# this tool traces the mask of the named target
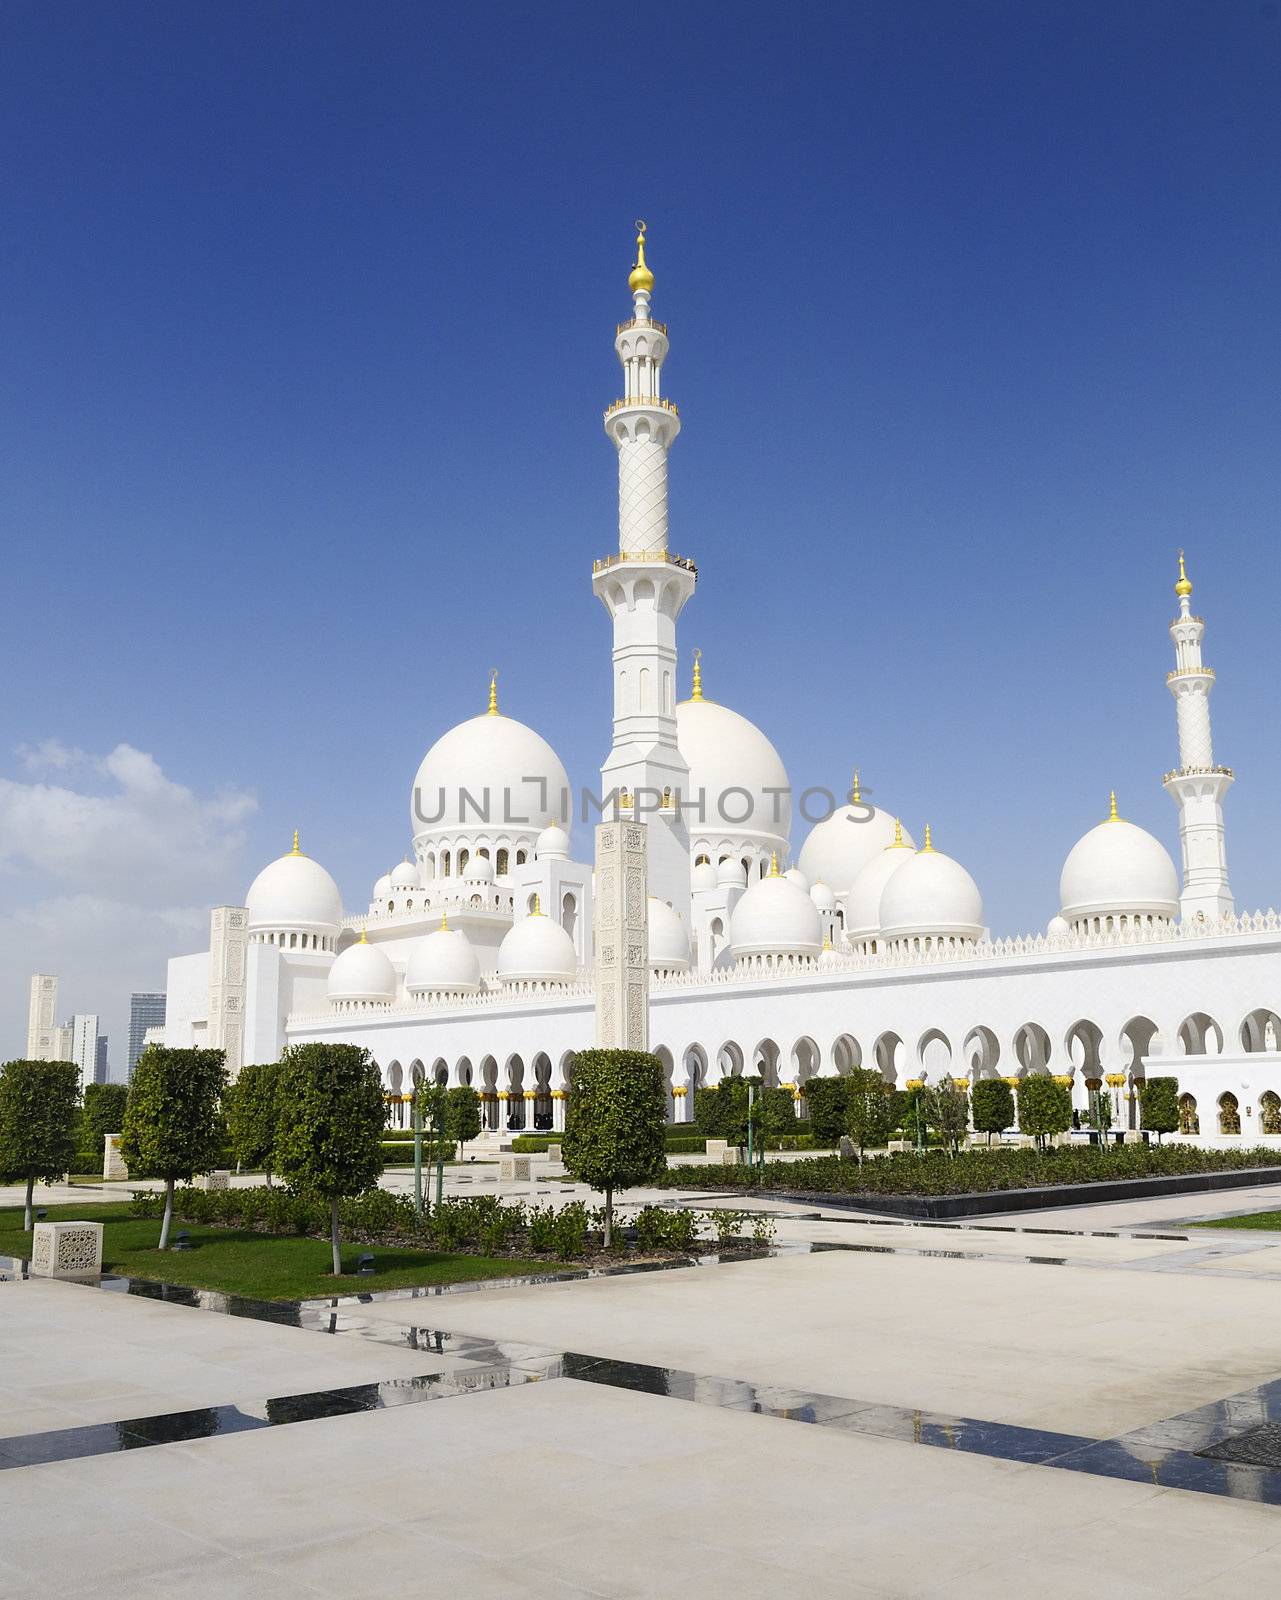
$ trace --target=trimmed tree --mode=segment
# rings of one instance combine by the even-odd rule
[[[1164,1133],[1177,1131],[1179,1127],[1178,1082],[1177,1077],[1160,1076],[1144,1080],[1139,1089],[1142,1128],[1157,1134],[1159,1143]]]
[[[159,1248],[167,1249],[176,1180],[190,1181],[194,1174],[213,1170],[221,1155],[226,1132],[219,1105],[227,1080],[223,1052],[217,1049],[173,1048],[153,1045],[142,1053],[135,1068],[122,1127],[121,1154],[132,1177],[159,1178],[165,1182],[165,1201]]]
[[[1013,1125],[1015,1118],[1014,1096],[1011,1087],[1001,1078],[978,1079],[971,1089],[971,1108],[973,1124],[976,1132],[986,1133],[990,1145],[992,1133],[1000,1134]]]
[[[945,1079],[937,1085],[925,1091],[925,1104],[927,1121],[947,1147],[950,1155],[954,1156],[969,1129],[969,1102],[967,1092],[952,1079]]]
[[[267,1186],[271,1187],[279,1109],[280,1061],[244,1065],[224,1093],[224,1107],[231,1146],[238,1164],[251,1170],[262,1169],[265,1174]]]
[[[1057,1082],[1051,1075],[1037,1073],[1020,1080],[1018,1099],[1018,1119],[1021,1130],[1035,1138],[1038,1149],[1044,1149],[1047,1137],[1067,1131],[1071,1125],[1072,1113],[1070,1090]]]
[[[342,1274],[339,1228],[339,1201],[361,1195],[376,1185],[384,1167],[381,1141],[387,1114],[379,1071],[366,1048],[351,1045],[315,1043],[290,1047],[282,1058],[279,1085],[279,1113],[275,1145],[276,1168],[282,1177],[305,1193],[318,1196],[329,1204],[333,1274]]]
[[[69,1171],[76,1149],[76,1123],[80,1097],[79,1069],[74,1063],[14,1060],[0,1068],[0,1182],[25,1181],[24,1231],[31,1231],[34,1182],[56,1183]]]
[[[886,1143],[892,1131],[890,1105],[886,1082],[876,1069],[857,1068],[845,1077],[847,1130],[857,1149],[860,1168],[866,1148],[876,1148]]]
[[[757,1131],[761,1136],[760,1143],[761,1157],[763,1161],[768,1139],[795,1133],[797,1120],[795,1099],[791,1090],[780,1087],[759,1089],[756,1094],[754,1108],[754,1120]]]
[[[85,1086],[83,1096],[82,1136],[81,1143],[83,1149],[94,1147],[100,1160],[103,1154],[106,1135],[121,1132],[128,1094],[127,1085],[117,1083],[92,1083]]]
[[[655,1055],[640,1051],[594,1048],[577,1053],[561,1156],[571,1176],[605,1195],[605,1247],[612,1246],[613,1193],[656,1177],[666,1166],[665,1147],[666,1095],[663,1065]]]
[[[815,1146],[836,1145],[846,1130],[848,1079],[843,1076],[831,1077],[812,1077],[805,1083],[804,1092]]]
[[[446,1135],[458,1146],[460,1158],[465,1144],[478,1137],[481,1131],[480,1101],[476,1090],[468,1085],[459,1085],[448,1090],[448,1101],[445,1120]]]

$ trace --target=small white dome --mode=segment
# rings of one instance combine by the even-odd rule
[[[819,913],[808,893],[783,876],[771,874],[751,885],[735,907],[730,923],[730,939],[735,960],[758,955],[790,955],[815,958],[821,950],[822,932]]]
[[[1178,871],[1166,849],[1152,834],[1114,815],[1090,830],[1072,849],[1063,866],[1060,881],[1061,915],[1070,922],[1096,917],[1127,915],[1171,920],[1177,915],[1180,887]]]
[[[650,895],[647,909],[648,939],[648,958],[651,971],[687,970],[690,964],[690,942],[686,924],[674,909],[655,897]]]
[[[472,852],[462,872],[462,878],[465,883],[486,884],[494,882],[495,873],[494,867],[490,858],[478,852]]]
[[[716,878],[718,886],[743,886],[746,882],[746,873],[740,860],[732,857],[728,857],[719,863],[716,869]]]
[[[379,946],[367,943],[363,934],[361,940],[349,946],[337,956],[330,969],[327,982],[328,999],[335,1002],[385,1003],[394,1000],[396,991],[396,975],[390,959]]]
[[[809,878],[797,867],[793,866],[782,875],[805,892],[809,892],[811,886]]]
[[[856,803],[841,805],[811,829],[797,858],[798,867],[812,880],[821,879],[839,896],[847,893],[860,873],[895,841],[897,819],[861,800]],[[909,847],[915,846],[909,834],[902,836]]]
[[[1069,935],[1071,931],[1070,925],[1063,916],[1057,914],[1049,920],[1046,930],[1047,936],[1051,938],[1060,938]]]
[[[917,936],[952,937],[976,940],[982,936],[983,911],[980,891],[969,873],[956,861],[931,847],[928,828],[925,848],[909,857],[890,877],[881,894],[880,909],[881,934],[888,940]]]
[[[340,893],[335,882],[325,869],[298,849],[296,834],[294,850],[270,863],[256,876],[245,897],[250,931],[283,929],[335,934],[343,915]]]
[[[535,845],[535,854],[538,859],[548,860],[553,859],[569,859],[571,845],[568,833],[555,823],[549,823],[538,836]]]
[[[474,992],[482,986],[478,957],[464,931],[449,928],[444,918],[441,927],[415,941],[411,949],[406,974],[406,989],[411,994]]]
[[[497,975],[504,983],[571,983],[577,978],[577,956],[572,939],[558,922],[538,910],[516,921],[500,943],[497,961]]]
[[[384,873],[375,883],[372,893],[372,899],[376,901],[386,898],[392,892],[392,881],[389,873]]]
[[[405,860],[396,865],[389,874],[391,887],[395,889],[416,888],[420,885],[419,873],[416,864]]]
[[[851,939],[878,934],[882,925],[881,904],[884,890],[890,879],[914,856],[914,849],[907,841],[906,835],[902,835],[902,842],[892,843],[873,857],[855,878],[847,897],[846,908],[846,932]]]
[[[830,887],[821,881],[817,881],[810,887],[810,896],[817,909],[821,912],[830,912],[836,909],[836,896]]]
[[[691,888],[693,892],[712,890],[717,887],[718,879],[716,867],[709,861],[703,861],[698,863],[693,867],[691,877]]]

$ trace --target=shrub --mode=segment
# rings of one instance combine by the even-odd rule
[[[101,1169],[107,1134],[121,1133],[128,1095],[127,1085],[115,1083],[93,1083],[85,1085],[81,1129],[81,1149],[87,1151],[92,1150],[96,1158],[96,1170]]]
[[[590,1049],[578,1053],[562,1151],[564,1163],[574,1178],[605,1194],[605,1247],[612,1245],[613,1192],[652,1179],[665,1168],[664,1135],[666,1096],[663,1065],[656,1056],[643,1052],[614,1049]]]
[[[1020,1080],[1018,1095],[1018,1117],[1021,1130],[1035,1138],[1039,1149],[1044,1149],[1047,1137],[1067,1131],[1071,1124],[1072,1112],[1070,1090],[1047,1074],[1034,1074]]]
[[[846,1131],[848,1079],[844,1077],[817,1077],[807,1080],[804,1090],[812,1133],[816,1142],[827,1145],[835,1145]]]
[[[990,1078],[977,1080],[971,1089],[971,1105],[974,1130],[990,1135],[1002,1133],[1013,1125],[1015,1118],[1014,1096],[1010,1085],[1001,1078]]]
[[[697,1135],[676,1135],[668,1134],[665,1141],[665,1149],[667,1154],[706,1153],[707,1136]]]
[[[122,1126],[121,1154],[132,1176],[164,1179],[167,1195],[158,1248],[167,1249],[175,1183],[213,1169],[224,1149],[225,1131],[220,1114],[220,1100],[227,1081],[222,1050],[184,1049],[152,1045],[141,1054],[135,1067]]]
[[[1159,1140],[1164,1133],[1177,1131],[1179,1125],[1178,1082],[1177,1077],[1159,1076],[1145,1080],[1139,1087],[1142,1128],[1157,1133]]]
[[[563,1260],[578,1258],[586,1253],[589,1233],[589,1220],[586,1206],[580,1201],[573,1201],[559,1209],[556,1214],[554,1230],[556,1254]]]
[[[861,1167],[866,1149],[879,1147],[887,1141],[892,1128],[886,1084],[878,1070],[859,1068],[847,1075],[846,1114],[848,1131],[856,1146]]]
[[[0,1181],[25,1182],[24,1230],[31,1230],[33,1189],[35,1181],[57,1182],[73,1163],[76,1115],[79,1098],[79,1071],[73,1063],[18,1060],[6,1063],[0,1071]]]
[[[445,1120],[445,1132],[450,1141],[457,1145],[461,1154],[467,1143],[479,1136],[482,1127],[479,1094],[468,1085],[459,1085],[448,1090]]]
[[[268,1185],[274,1168],[274,1155],[280,1106],[281,1062],[246,1064],[224,1093],[224,1105],[232,1154],[237,1165],[266,1172]]]
[[[557,1241],[555,1209],[551,1206],[531,1207],[527,1215],[527,1223],[530,1249],[538,1253],[551,1253],[555,1250]]]

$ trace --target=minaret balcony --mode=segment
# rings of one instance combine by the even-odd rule
[[[1213,766],[1187,766],[1167,772],[1162,779],[1164,785],[1179,779],[1192,779],[1208,777],[1234,779],[1234,770],[1226,766],[1217,765]]]
[[[635,397],[616,400],[603,413],[605,420],[622,409],[658,409],[679,417],[678,406],[664,397]]]
[[[1211,681],[1215,680],[1215,673],[1213,668],[1203,666],[1191,668],[1175,669],[1167,673],[1166,680],[1168,685],[1181,680],[1204,679]]]
[[[697,567],[692,559],[666,551],[656,552],[623,552],[619,551],[593,561],[593,573],[602,572],[622,563],[642,562],[652,564],[665,564],[682,568],[697,578]]]
[[[616,336],[636,328],[646,328],[654,330],[666,337],[668,333],[667,325],[654,319],[632,317],[633,318],[618,324],[616,330]]]

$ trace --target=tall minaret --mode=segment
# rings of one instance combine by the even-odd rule
[[[1202,663],[1201,649],[1204,620],[1191,614],[1192,582],[1187,578],[1183,552],[1179,551],[1179,579],[1174,588],[1181,610],[1169,629],[1176,651],[1176,668],[1166,678],[1176,704],[1180,767],[1166,776],[1163,785],[1179,807],[1179,825],[1183,870],[1181,917],[1185,921],[1215,921],[1234,912],[1234,901],[1228,881],[1222,801],[1234,778],[1230,768],[1214,765],[1208,700],[1216,678],[1213,670]]]
[[[666,327],[650,317],[650,294],[655,280],[645,260],[645,223],[637,222],[637,261],[629,277],[635,315],[618,327],[615,346],[624,374],[624,395],[605,412],[605,430],[617,448],[619,469],[619,552],[594,563],[593,589],[613,619],[613,747],[601,770],[604,793],[626,793],[622,814],[647,823],[649,893],[671,905],[688,922],[690,903],[689,835],[679,805],[688,785],[688,767],[678,748],[675,703],[677,617],[696,587],[695,565],[668,550],[667,453],[680,428],[676,407],[660,393],[661,369],[669,348]]]

